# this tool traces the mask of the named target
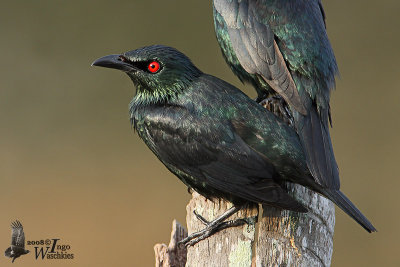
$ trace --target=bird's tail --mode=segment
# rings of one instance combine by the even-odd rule
[[[327,190],[325,189],[323,193],[332,201],[346,213],[362,226],[364,229],[371,233],[372,232],[376,232],[377,230],[372,224],[355,206],[341,191],[337,190]]]

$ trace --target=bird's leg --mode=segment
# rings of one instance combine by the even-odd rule
[[[200,241],[203,240],[217,232],[224,229],[231,227],[239,226],[247,223],[247,219],[241,219],[226,221],[225,220],[237,212],[242,208],[234,206],[233,207],[224,212],[222,215],[210,222],[200,215],[194,210],[195,217],[202,222],[206,227],[203,229],[190,235],[178,243],[183,244],[187,247],[194,245]]]
[[[284,99],[280,96],[276,95],[273,95],[262,100],[258,103],[268,110],[273,113],[280,118],[285,121],[288,125],[292,126],[293,124],[293,118],[290,111],[288,106]]]
[[[288,106],[288,105],[285,100],[281,97],[280,97],[278,106],[281,113],[286,118],[286,122],[291,126],[295,125],[294,124],[293,117],[291,112]]]
[[[207,226],[210,222],[203,217],[199,214],[198,214],[196,210],[193,211],[193,212],[198,220],[200,220],[203,224]]]
[[[259,104],[273,113],[279,113],[279,112],[283,114],[288,115],[286,110],[285,107],[286,103],[284,99],[278,95],[272,95],[274,96],[270,96],[260,101],[259,100]]]

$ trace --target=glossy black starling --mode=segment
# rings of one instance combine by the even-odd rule
[[[228,64],[241,81],[252,83],[258,94],[258,101],[283,120],[294,128],[299,137],[309,170],[317,184],[324,188],[339,190],[340,186],[338,167],[334,155],[329,132],[329,124],[331,120],[329,103],[330,99],[330,91],[334,88],[336,75],[338,70],[334,54],[327,36],[325,25],[325,14],[320,0],[213,0],[214,20],[216,35],[225,59]]]
[[[306,186],[330,199],[369,231],[375,231],[374,227],[340,191],[322,187],[316,182],[308,167],[302,145],[296,131],[276,116],[248,97],[238,89],[222,80],[202,72],[184,55],[173,48],[159,45],[155,45],[127,52],[123,54],[111,55],[97,59],[92,65],[122,70],[129,76],[137,88],[136,93],[130,104],[131,122],[141,138],[165,166],[188,186],[208,198],[224,198],[234,203],[235,207],[230,211],[235,212],[246,203],[260,203],[299,212],[307,212],[306,208],[286,192],[283,186],[283,182],[290,182]]]

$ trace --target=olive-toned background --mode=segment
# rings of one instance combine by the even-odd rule
[[[211,1],[154,1],[49,1],[3,1],[0,11],[0,208],[0,250],[6,249],[10,241],[10,222],[16,219],[22,220],[28,241],[60,237],[60,244],[69,244],[75,260],[34,260],[33,246],[27,247],[33,252],[16,260],[18,266],[70,266],[154,266],[153,244],[169,241],[171,222],[175,218],[184,223],[186,204],[189,198],[186,187],[164,167],[136,136],[129,123],[128,104],[134,93],[134,88],[128,77],[118,71],[90,67],[92,60],[107,54],[117,53],[151,44],[164,44],[173,46],[184,52],[204,71],[224,79],[254,95],[250,87],[241,85],[225,64],[215,39],[212,18]],[[400,144],[398,140],[400,103],[399,79],[400,75],[399,30],[400,2],[395,0],[359,1],[336,0],[324,2],[330,39],[336,54],[341,74],[331,102],[334,126],[332,134],[336,157],[340,167],[342,189],[375,225],[380,232],[370,235],[341,211],[337,211],[333,260],[333,266],[400,266],[399,249],[399,184],[398,173]],[[11,266],[10,259],[0,256],[0,266]]]

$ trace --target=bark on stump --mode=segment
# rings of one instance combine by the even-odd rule
[[[288,187],[292,195],[309,209],[309,213],[303,214],[268,207],[260,208],[260,215],[257,208],[242,210],[229,219],[260,216],[248,225],[225,229],[187,249],[186,266],[237,266],[243,267],[252,266],[262,267],[267,266],[330,266],[333,247],[333,236],[335,219],[334,206],[329,200],[301,186],[293,185]],[[187,221],[189,234],[201,230],[204,226],[193,214],[194,210],[207,219],[211,221],[233,205],[228,202],[222,201],[213,202],[208,200],[196,193],[192,193],[192,198],[187,207]],[[169,265],[155,265],[158,266],[185,266],[183,261]]]
[[[187,232],[183,226],[179,224],[175,219],[172,224],[171,240],[168,246],[164,244],[155,244],[154,248],[156,259],[156,267],[184,267],[186,262],[187,253],[187,249],[183,246],[179,246],[178,242],[186,237],[187,237]]]

